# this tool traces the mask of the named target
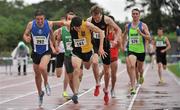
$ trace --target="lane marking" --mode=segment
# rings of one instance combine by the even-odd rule
[[[178,79],[168,68],[166,71],[171,74],[167,74],[171,76],[172,76],[172,77],[179,86],[180,86],[180,80],[178,80]]]
[[[14,100],[28,96],[36,93],[37,91],[38,90],[34,91],[18,96],[14,97],[15,98],[10,98],[6,100],[0,102],[0,105]],[[59,86],[63,85],[63,83],[61,83],[54,85],[50,85],[51,89]],[[88,75],[83,78],[87,78],[93,75],[91,74]],[[44,90],[44,89],[43,88],[43,90]]]
[[[29,80],[31,81],[27,81],[22,83],[13,84],[6,86],[1,87],[0,90],[13,87],[24,85],[35,81],[33,80]]]
[[[141,86],[142,85],[138,86],[137,90],[136,88],[136,93],[133,97],[127,110],[131,110],[135,100],[138,94],[139,90]],[[144,72],[144,78],[146,74],[148,69],[149,69],[149,64],[148,64]]]
[[[13,98],[11,98],[7,100],[1,101],[0,104],[1,106],[1,104],[9,102],[17,99],[31,95],[36,93],[38,91],[34,91],[27,93],[23,95],[18,96]],[[52,85],[51,88],[57,87],[58,86],[63,84],[61,82],[60,84]]]
[[[88,93],[94,89],[96,88],[94,86],[92,87],[88,90],[78,95],[78,99],[79,98],[84,95]],[[56,110],[70,103],[71,102],[73,101],[71,100],[70,100],[66,102],[61,105],[60,105],[57,107],[52,110]],[[127,69],[123,69],[120,73],[117,73],[117,77],[121,74],[127,71],[125,70]],[[104,84],[104,81],[100,83],[101,85]]]

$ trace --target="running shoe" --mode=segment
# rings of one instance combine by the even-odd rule
[[[51,89],[48,83],[45,85],[46,94],[49,96],[51,95]]]
[[[72,98],[71,98],[74,103],[74,104],[78,104],[78,96],[77,95],[73,95]]]
[[[144,77],[142,76],[140,76],[139,80],[139,84],[143,84],[144,80]]]
[[[103,104],[108,105],[109,99],[108,92],[109,91],[105,90],[105,88],[103,89],[104,93],[104,101],[105,103]]]
[[[113,98],[117,97],[115,95],[115,92],[112,88],[111,91],[111,97]]]
[[[136,93],[136,91],[133,87],[130,91],[131,96],[132,95],[135,95]]]
[[[99,92],[100,85],[96,85],[95,91],[94,92],[94,96],[98,96],[100,91]]]
[[[160,79],[159,84],[163,84],[164,82],[164,80],[162,79]]]
[[[39,107],[41,107],[43,103],[43,101],[44,91],[41,91],[40,95],[39,96]]]
[[[64,96],[62,97],[68,97],[68,94],[65,90],[62,95]]]

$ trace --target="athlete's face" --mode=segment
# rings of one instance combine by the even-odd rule
[[[132,13],[132,17],[134,21],[139,21],[140,15],[139,11],[133,10]]]
[[[40,15],[35,17],[36,21],[36,24],[40,27],[42,27],[44,23],[45,17],[44,15]]]
[[[74,26],[74,30],[78,32],[80,31],[80,26],[78,27]]]
[[[157,31],[158,35],[158,36],[162,36],[163,34],[163,30],[162,29],[158,29],[158,33]]]
[[[92,14],[92,17],[95,21],[97,23],[101,21],[101,16],[103,16],[99,13],[100,14]]]
[[[75,17],[75,15],[69,15],[71,14],[67,15],[66,21],[67,19],[67,21],[72,20],[73,17]]]

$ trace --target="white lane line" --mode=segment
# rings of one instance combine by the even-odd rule
[[[5,100],[0,102],[0,105],[14,100],[24,97],[31,95],[36,93],[38,91],[33,91],[28,93],[27,93],[16,97]],[[63,84],[64,83],[58,83],[60,84],[52,85],[51,88],[59,87],[57,86],[59,86]],[[85,78],[92,76],[92,74],[88,74],[90,75],[85,76]]]
[[[79,98],[84,95],[88,93],[94,89],[96,88],[94,86],[92,87],[88,90],[84,92],[83,93],[78,95],[78,99]],[[70,100],[66,102],[61,105],[60,105],[54,109],[52,110],[56,110],[70,103],[71,102],[73,101],[71,100]],[[117,77],[121,74],[127,71],[125,70],[127,69],[123,69],[119,74],[117,72]],[[101,85],[105,83],[103,82],[101,82]]]
[[[7,81],[16,80],[20,80],[24,78],[27,78],[35,75],[32,74],[30,73],[29,72],[27,76],[9,76],[7,75],[0,78],[0,83]],[[12,77],[10,78],[6,79],[8,78],[6,77]]]
[[[38,91],[34,91],[27,93],[13,98],[11,98],[7,100],[1,101],[0,104],[1,106],[1,104],[9,102],[17,99],[31,95],[36,93]],[[62,83],[54,85],[52,85],[51,88],[52,88],[62,85]]]
[[[139,89],[140,89],[141,85],[139,86],[138,87],[136,90],[136,93],[133,97],[127,110],[131,110],[135,100],[138,94]],[[148,69],[149,69],[149,64],[148,64],[144,72],[144,78],[146,74]]]
[[[6,86],[0,88],[0,90],[13,87],[24,85],[35,81],[33,80],[29,80],[31,81],[27,81],[22,83],[13,84]]]
[[[171,76],[172,76],[172,77],[179,86],[180,86],[180,81],[171,71],[167,69],[166,71],[171,74],[167,74]]]

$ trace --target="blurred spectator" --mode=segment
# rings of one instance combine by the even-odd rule
[[[23,64],[23,74],[26,75],[27,74],[26,67],[27,69],[27,65],[29,54],[29,50],[28,45],[27,47],[23,41],[20,41],[17,46],[13,51],[11,55],[13,59],[16,59],[17,60],[18,68],[18,75],[22,74],[21,73],[21,67]]]

